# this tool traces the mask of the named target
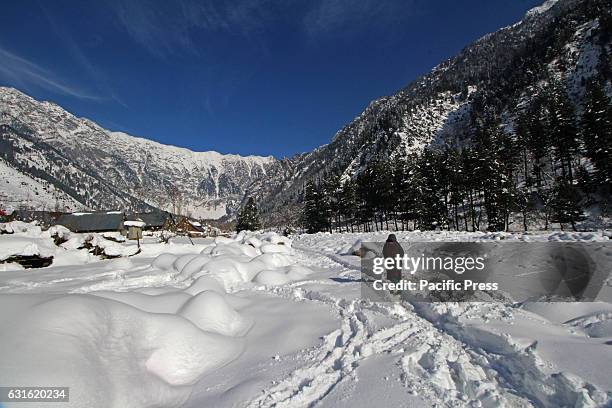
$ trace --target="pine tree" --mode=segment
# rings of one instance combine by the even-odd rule
[[[531,105],[527,108],[520,120],[518,130],[520,139],[523,141],[526,149],[530,154],[532,163],[531,172],[535,179],[533,184],[528,173],[525,174],[527,185],[535,184],[538,188],[542,187],[544,182],[543,175],[545,164],[544,160],[549,152],[551,144],[548,128],[547,116],[544,110],[543,103],[541,98],[535,98]],[[523,160],[527,161],[526,156]]]
[[[585,100],[584,111],[581,122],[583,127],[582,132],[582,139],[585,145],[586,155],[591,161],[595,169],[595,178],[598,183],[604,184],[608,184],[612,183],[612,105],[604,91],[602,81],[594,80],[588,85]]]
[[[477,162],[478,162],[476,149],[469,147],[462,150],[461,155],[462,173],[469,176],[463,180],[464,191],[466,195],[468,208],[466,215],[466,224],[468,215],[469,217],[472,231],[476,231],[479,230],[480,224],[480,214],[477,215],[476,205],[477,207],[479,200],[480,181],[476,176]]]
[[[484,202],[484,206],[487,217],[487,229],[494,231],[503,230],[505,225],[501,205],[503,189],[503,175],[501,169],[501,161],[499,155],[499,135],[498,122],[496,118],[492,116],[488,116],[483,119],[478,119],[475,123],[474,145],[475,161],[475,167],[472,176],[476,179],[477,187],[482,191]]]
[[[327,224],[330,232],[332,232],[332,225],[340,226],[340,203],[339,201],[341,189],[340,175],[332,175],[327,177],[326,177],[321,186],[321,191],[323,198],[322,212],[327,218]]]
[[[419,228],[427,230],[432,230],[446,227],[447,221],[447,214],[442,195],[441,176],[441,172],[442,162],[440,153],[436,152],[431,149],[425,149],[422,154],[419,161],[418,170],[420,174],[422,184],[419,194],[420,207],[419,216]]]
[[[398,219],[402,220],[402,229],[404,228],[403,215],[404,212],[403,203],[407,198],[406,193],[407,188],[406,184],[406,180],[408,176],[407,171],[407,167],[406,156],[397,156],[393,162],[392,171],[391,184],[390,189],[391,193],[390,197],[391,203],[390,205],[396,231],[399,230]]]
[[[551,222],[558,222],[563,230],[563,224],[570,223],[574,231],[576,231],[576,222],[582,221],[587,217],[585,217],[580,204],[581,197],[577,188],[575,187],[562,177],[558,177],[553,193],[553,199],[551,204],[552,212]]]
[[[329,226],[328,221],[328,217],[326,213],[326,206],[325,199],[320,188],[313,180],[307,182],[304,192],[304,205],[302,213],[302,223],[309,234],[328,230]]]
[[[369,163],[366,167],[357,177],[357,193],[358,201],[357,216],[359,224],[364,224],[364,228],[366,232],[370,232],[370,223],[374,220],[375,228],[379,229],[375,219],[377,201],[376,192],[376,176],[373,168],[373,164]]]
[[[381,160],[374,162],[374,169],[376,181],[376,189],[375,193],[376,201],[375,207],[379,215],[381,229],[383,229],[383,221],[387,230],[389,229],[389,221],[390,215],[395,211],[396,196],[393,190],[393,173],[392,168],[389,163]]]
[[[547,93],[547,99],[548,119],[550,139],[555,152],[555,155],[561,167],[562,177],[569,181],[570,184],[573,183],[573,168],[572,164],[574,156],[578,153],[580,147],[577,128],[575,122],[575,110],[562,84],[558,80],[551,79],[551,83]]]
[[[341,188],[339,203],[339,210],[341,215],[344,220],[347,231],[349,230],[349,225],[352,233],[354,230],[355,216],[357,212],[357,191],[356,182],[350,178],[345,180]]]
[[[411,154],[404,156],[400,156],[396,158],[393,166],[392,187],[391,185],[392,194],[391,198],[394,214],[402,222],[402,229],[408,228],[408,224],[412,222],[414,227],[418,219],[418,214],[420,206],[419,196],[422,185],[420,175],[417,170],[419,158],[417,154]]]
[[[455,230],[461,230],[459,211],[459,206],[463,204],[466,196],[465,191],[465,175],[463,174],[462,157],[461,153],[454,149],[448,148],[446,154],[446,166],[448,174],[449,188],[448,190],[449,196],[448,202],[452,209],[453,214],[452,218]],[[464,210],[464,217],[467,223],[466,215]],[[467,231],[467,224],[465,224],[465,228]]]
[[[495,143],[497,147],[497,158],[499,162],[499,171],[501,190],[498,203],[503,221],[503,228],[507,231],[509,226],[511,213],[517,209],[517,201],[518,197],[517,184],[518,184],[516,174],[519,161],[519,148],[513,138],[508,134],[502,131],[498,131]]]
[[[530,187],[525,184],[521,186],[516,188],[516,194],[514,202],[515,209],[521,213],[523,230],[528,232],[528,228],[530,215],[536,208],[536,202],[534,199],[534,195],[531,187]]]
[[[236,229],[236,231],[240,231],[245,230],[253,231],[257,230],[261,228],[261,224],[259,216],[259,212],[254,200],[252,197],[249,197],[247,202],[238,215]]]

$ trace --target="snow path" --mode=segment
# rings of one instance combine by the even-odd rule
[[[251,407],[304,407],[315,406],[330,394],[339,383],[347,381],[359,382],[357,370],[364,360],[377,354],[392,354],[402,371],[400,380],[406,389],[406,398],[417,395],[433,406],[509,406],[520,407],[560,405],[570,401],[580,406],[595,406],[593,399],[602,401],[607,399],[605,395],[576,377],[562,373],[549,375],[541,362],[529,347],[521,351],[507,336],[463,331],[461,326],[436,322],[441,316],[434,313],[430,305],[413,305],[409,303],[377,304],[357,298],[352,300],[334,295],[320,289],[346,284],[358,286],[358,267],[336,255],[323,253],[307,247],[301,247],[294,243],[294,256],[300,264],[337,269],[337,276],[346,279],[343,283],[326,280],[308,280],[277,287],[262,289],[269,293],[296,301],[312,301],[325,303],[341,316],[341,327],[325,336],[321,347],[309,353],[306,359],[309,363],[297,369],[244,405]],[[376,330],[371,320],[372,313],[394,319],[393,325]],[[506,318],[509,308],[503,305],[471,305]],[[485,340],[480,341],[477,334],[482,334]],[[316,290],[307,288],[316,285]]]
[[[403,370],[402,381],[409,392],[419,395],[434,405],[443,405],[454,397],[459,405],[464,405],[469,399],[478,397],[481,403],[483,394],[501,388],[493,374],[487,375],[476,358],[471,356],[467,345],[434,327],[432,323],[400,304],[381,305],[359,299],[348,300],[328,295],[318,291],[308,290],[301,287],[314,282],[305,281],[271,289],[271,293],[298,301],[305,299],[324,303],[335,309],[342,319],[341,328],[327,335],[321,348],[307,357],[311,363],[294,371],[291,375],[265,391],[246,406],[251,407],[281,407],[312,406],[325,397],[340,381],[349,380],[358,381],[356,371],[361,361],[375,354],[390,353],[397,355],[397,359]],[[294,245],[294,249],[301,252],[295,255],[311,264],[331,266],[335,263],[342,266],[338,276],[346,276],[358,268],[345,268],[352,265],[337,260],[330,256],[305,248],[299,248]],[[364,311],[373,311],[392,318],[397,322],[391,326],[375,331]],[[518,397],[504,398],[498,395],[491,395],[490,401],[493,406],[509,399],[520,401]],[[521,401],[520,406],[529,406],[528,401]],[[462,363],[453,365],[446,358]],[[433,371],[433,375],[422,375],[428,371]],[[479,382],[476,387],[469,382]]]

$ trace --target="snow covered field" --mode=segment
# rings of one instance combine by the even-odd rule
[[[273,234],[241,234],[233,238],[198,239],[195,246],[179,237],[166,244],[147,236],[138,254],[135,242],[113,242],[97,234],[92,237],[60,231],[46,231],[16,223],[9,234],[0,235],[0,261],[12,254],[54,256],[54,263],[48,268],[24,270],[14,264],[0,264],[0,386],[70,386],[70,403],[0,403],[3,407],[306,407],[537,406],[594,407],[612,405],[612,303],[526,303],[519,307],[495,303],[374,303],[360,298],[360,260],[349,251],[357,241],[383,241],[387,233],[300,235],[289,239]],[[409,232],[397,234],[400,241],[561,240],[607,241],[610,237],[601,233],[503,234]],[[80,247],[87,241],[103,247],[108,255],[123,257],[103,260]],[[53,242],[52,234],[66,234],[59,247]]]

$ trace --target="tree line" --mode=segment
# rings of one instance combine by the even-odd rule
[[[332,173],[310,181],[304,186],[301,224],[308,232],[329,231],[367,231],[387,229],[439,229],[473,231],[505,231],[518,225],[525,231],[532,227],[549,229],[554,223],[577,230],[577,223],[586,219],[585,210],[596,203],[608,212],[612,179],[612,106],[605,89],[606,81],[596,77],[587,84],[580,115],[561,82],[550,76],[547,82],[530,101],[516,108],[513,120],[507,120],[503,113],[486,104],[486,99],[473,101],[468,125],[461,134],[433,145],[418,153],[409,151],[402,145],[392,157],[371,157],[356,175]]]

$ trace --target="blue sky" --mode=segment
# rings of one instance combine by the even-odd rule
[[[281,0],[189,1],[185,0],[41,1],[24,0],[4,3],[0,18],[0,84],[15,87],[38,99],[52,100],[77,115],[89,118],[108,128],[199,151],[212,150],[228,153],[291,156],[328,142],[339,129],[362,111],[372,99],[393,93],[482,35],[519,20],[525,11],[542,2],[530,0],[444,0]]]

